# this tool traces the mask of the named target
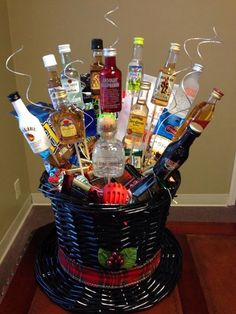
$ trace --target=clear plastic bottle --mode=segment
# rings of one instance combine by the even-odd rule
[[[123,146],[121,141],[115,138],[115,134],[117,129],[117,123],[115,119],[114,115],[105,113],[100,116],[98,120],[98,132],[100,136],[99,140],[95,144],[92,155],[93,167],[94,175],[98,177],[106,178],[119,177],[123,174],[125,165],[124,160],[124,151]]]
[[[137,96],[140,89],[141,83],[143,76],[143,65],[142,58],[143,50],[144,38],[140,37],[134,37],[133,44],[134,44],[133,49],[133,55],[131,60],[129,64],[128,65],[128,70],[126,82],[126,95]]]
[[[61,73],[61,79],[62,87],[66,90],[68,99],[70,103],[74,103],[77,106],[82,109],[84,108],[84,104],[83,100],[82,89],[81,85],[80,76],[77,70],[71,64],[72,60],[70,44],[64,44],[58,46],[59,53],[61,54],[61,59],[63,67],[63,71]]]

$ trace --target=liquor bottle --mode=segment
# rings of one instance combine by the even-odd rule
[[[223,92],[216,88],[214,88],[209,97],[207,101],[204,101],[198,104],[192,108],[186,117],[184,122],[181,126],[177,131],[173,139],[174,140],[176,140],[181,137],[181,136],[185,131],[187,127],[190,123],[192,121],[196,122],[202,126],[204,129],[212,119],[215,108],[217,101],[221,99],[224,94]]]
[[[105,63],[104,67],[101,71],[100,76],[100,103],[102,112],[117,112],[121,111],[122,103],[122,90],[121,86],[122,82],[121,83],[122,76],[121,71],[117,68],[116,63],[116,48],[104,48],[103,52],[105,59]]]
[[[193,142],[203,131],[203,127],[199,124],[195,122],[191,122],[188,127],[186,131],[181,138],[177,141],[173,142],[169,144],[160,158],[156,164],[153,168],[154,173],[159,180],[167,180],[171,175],[174,171],[178,170],[181,165],[187,160],[189,153],[189,149]]]
[[[133,55],[131,60],[129,64],[128,65],[128,70],[126,82],[126,95],[137,96],[140,89],[141,83],[143,76],[143,69],[142,54],[143,50],[144,38],[140,37],[134,37],[133,44]]]
[[[161,68],[158,74],[155,85],[154,90],[151,101],[154,105],[164,106],[163,107],[167,106],[169,100],[174,84],[176,76],[175,74],[175,70],[177,58],[178,55],[180,50],[180,45],[177,43],[171,43],[168,57],[163,68]]]
[[[57,67],[57,62],[54,55],[53,54],[49,54],[42,57],[44,65],[48,72],[49,77],[48,84],[48,91],[53,107],[57,105],[57,101],[56,99],[55,92],[62,90],[62,87],[60,78],[58,74]]]
[[[193,64],[192,68],[190,73],[186,75],[183,81],[179,85],[176,90],[173,94],[172,101],[170,101],[168,105],[162,112],[154,129],[150,142],[153,150],[156,154],[161,155],[165,149],[171,142],[177,130],[183,122],[199,90],[199,79],[202,72],[203,66],[199,64]]]
[[[93,52],[93,61],[91,65],[90,66],[90,89],[91,87],[92,96],[100,96],[100,73],[102,69],[104,66],[102,59],[103,53],[103,43],[102,39],[92,39],[91,44],[91,48]]]
[[[141,149],[143,141],[144,133],[145,128],[147,120],[148,112],[147,100],[149,91],[150,89],[151,83],[146,81],[142,81],[141,84],[137,102],[131,106],[130,114],[129,116],[128,125],[125,138],[124,137],[125,148],[128,149]]]
[[[39,153],[43,152],[49,148],[51,144],[45,132],[43,127],[40,122],[38,118],[31,114],[23,102],[18,92],[13,92],[15,93],[11,93],[8,97],[9,100],[12,104],[17,114],[19,123],[19,127],[24,136],[28,143],[34,153]]]
[[[57,136],[62,144],[74,144],[80,140],[84,140],[85,136],[83,112],[74,105],[68,102],[67,96],[65,91],[61,91],[56,94],[57,102],[56,111],[50,114],[49,118],[50,118],[52,124]]]
[[[100,136],[99,140],[95,144],[92,155],[93,167],[94,175],[98,177],[109,178],[122,176],[124,169],[125,164],[124,161],[124,151],[123,146],[121,141],[115,138],[115,134],[117,129],[117,123],[115,118],[113,114],[109,114],[105,113],[100,116],[98,120],[98,132]]]
[[[66,90],[68,99],[70,103],[74,103],[77,106],[82,109],[84,108],[84,104],[83,100],[81,83],[79,74],[78,72],[71,64],[72,61],[70,44],[64,44],[58,46],[58,50],[61,56],[61,60],[63,67],[63,69],[61,73],[61,79],[62,87]]]

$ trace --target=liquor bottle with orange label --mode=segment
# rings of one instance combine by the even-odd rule
[[[199,123],[204,129],[212,119],[215,108],[217,101],[221,99],[224,94],[222,91],[217,88],[214,88],[209,97],[207,101],[204,101],[200,103],[193,107],[186,117],[184,122],[181,126],[177,131],[173,139],[174,140],[178,140],[186,130],[188,125],[193,121]]]
[[[67,96],[65,91],[59,91],[56,96],[57,102],[57,107],[55,112],[50,115],[50,119],[57,136],[62,144],[73,144],[81,140],[85,140],[85,132],[84,125],[83,112],[77,109],[75,105],[68,103]]]
[[[104,66],[102,58],[103,56],[103,43],[102,39],[98,39],[96,38],[91,40],[91,46],[93,53],[93,60],[90,66],[90,87],[92,94],[92,96],[100,96],[100,73],[102,69]]]
[[[180,49],[180,45],[177,43],[171,43],[170,49],[169,50],[169,54],[164,66],[159,72],[156,81],[151,101],[153,104],[165,107],[167,106],[169,100],[174,84],[176,76],[175,74],[175,70],[177,59]]]
[[[142,149],[142,146],[145,128],[147,120],[148,112],[147,100],[149,91],[151,86],[151,83],[146,81],[142,81],[141,84],[139,93],[138,98],[136,103],[132,105],[129,117],[127,131],[126,130],[126,135],[124,139],[125,147],[127,149]]]

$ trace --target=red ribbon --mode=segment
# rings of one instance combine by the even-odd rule
[[[138,283],[147,278],[155,271],[158,266],[160,262],[161,256],[161,250],[158,251],[153,258],[146,263],[140,266],[134,267],[128,270],[112,271],[99,271],[90,267],[80,265],[75,261],[67,256],[61,248],[59,248],[58,253],[59,262],[61,266],[64,270],[68,274],[75,279],[89,286],[99,287],[106,288],[116,288],[129,286]]]

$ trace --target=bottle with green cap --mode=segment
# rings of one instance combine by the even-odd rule
[[[129,95],[133,96],[137,96],[140,89],[140,87],[143,75],[143,65],[142,58],[143,50],[144,38],[140,37],[134,37],[133,44],[133,55],[131,60],[129,64],[128,65],[128,70],[126,84],[126,94]]]

